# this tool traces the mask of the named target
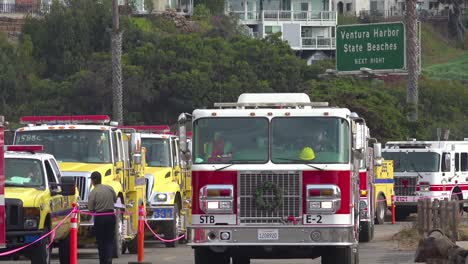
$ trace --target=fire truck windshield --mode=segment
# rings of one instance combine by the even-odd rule
[[[193,138],[194,163],[200,164],[203,163],[220,164],[241,163],[266,163],[268,160],[268,136],[269,122],[267,118],[261,117],[219,117],[215,118],[207,118],[199,119],[194,122],[194,132],[195,138]]]
[[[52,130],[22,131],[17,132],[15,139],[15,144],[20,145],[44,145],[44,152],[54,155],[58,162],[64,162],[100,163],[112,163],[109,136],[108,131],[90,130],[81,130],[75,129],[73,130]]]
[[[394,172],[439,172],[440,154],[433,152],[383,152],[383,157],[387,160],[394,160]]]
[[[44,185],[44,175],[40,160],[34,159],[7,158],[6,158],[5,161],[5,186],[16,187],[36,187]]]
[[[350,136],[348,123],[345,119],[325,117],[278,117],[272,119],[272,162],[277,163],[345,163],[349,162],[349,154],[350,150],[349,145]]]
[[[146,148],[146,160],[149,167],[171,167],[170,160],[170,143],[168,139],[160,138],[142,138],[142,146]]]

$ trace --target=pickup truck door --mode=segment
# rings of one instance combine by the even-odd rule
[[[49,205],[51,209],[51,221],[52,219],[51,228],[56,227],[60,222],[69,212],[64,206],[65,201],[61,193],[61,189],[59,185],[60,181],[59,180],[60,171],[57,165],[53,159],[45,160],[45,166],[47,175],[48,183],[48,187],[50,192],[50,196]],[[63,238],[69,228],[69,224],[64,224],[57,230],[55,236],[58,238]],[[53,167],[57,166],[57,168]]]

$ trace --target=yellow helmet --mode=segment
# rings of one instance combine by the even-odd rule
[[[304,147],[299,156],[301,160],[311,160],[315,159],[315,154],[312,148],[310,147]]]

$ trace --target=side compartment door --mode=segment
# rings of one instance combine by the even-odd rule
[[[172,162],[172,167],[175,179],[177,183],[178,183],[180,187],[182,183],[181,166],[180,168],[179,157],[178,149],[177,145],[176,140],[175,138],[171,138],[171,152],[172,158],[171,156]]]

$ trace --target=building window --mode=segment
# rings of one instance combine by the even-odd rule
[[[281,26],[265,26],[265,34],[272,34],[276,33],[281,32]]]
[[[349,12],[352,10],[352,3],[347,3],[346,6],[346,11]]]

